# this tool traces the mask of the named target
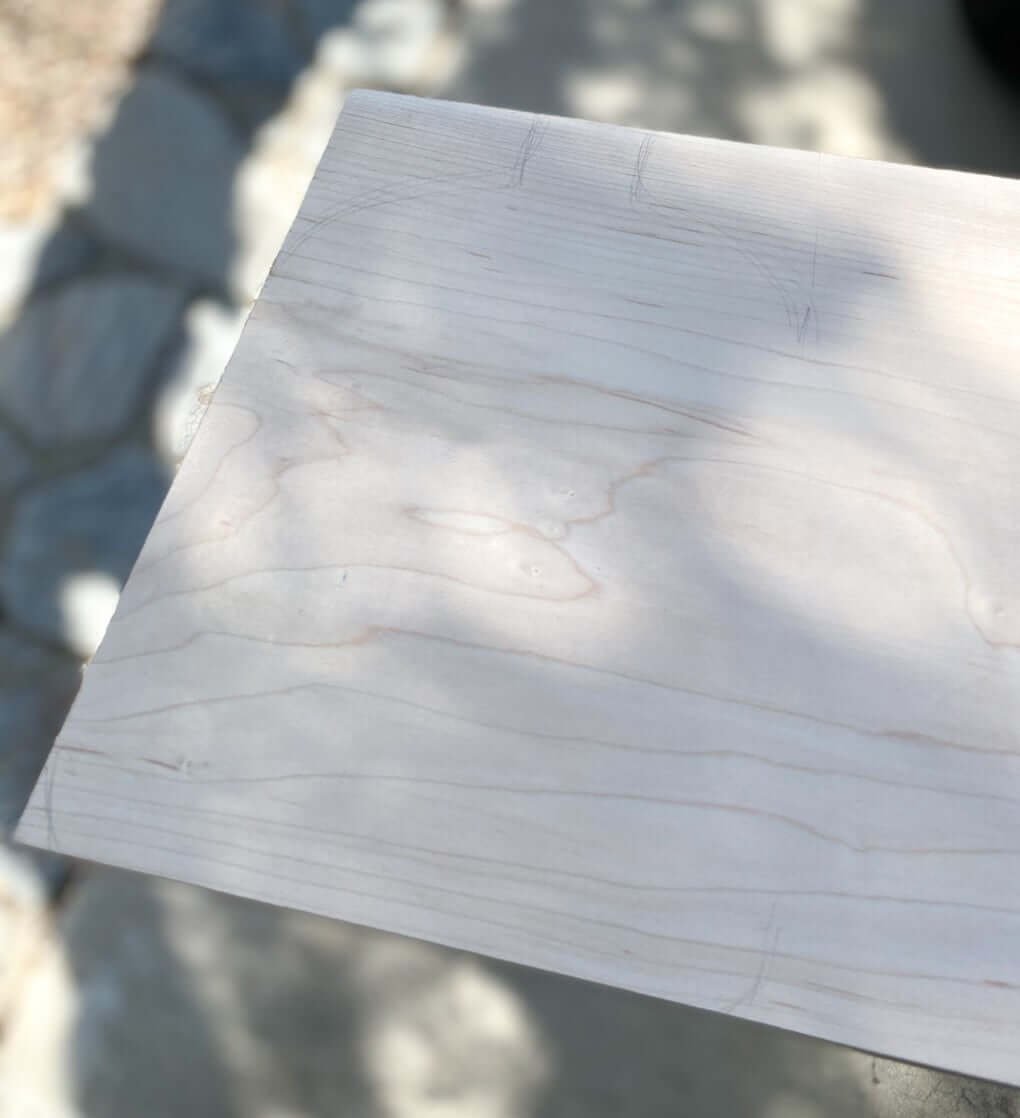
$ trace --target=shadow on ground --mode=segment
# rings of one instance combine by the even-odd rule
[[[584,117],[649,128],[1007,175],[1020,174],[1020,101],[995,79],[971,44],[955,0],[720,0],[585,0],[492,2],[469,25],[471,48],[448,93],[455,98],[543,113]]]

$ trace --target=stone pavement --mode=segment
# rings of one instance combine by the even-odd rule
[[[95,141],[74,146],[62,176],[60,213],[0,229],[0,836],[15,821],[158,506],[302,195],[347,87],[375,85],[663,128],[1005,173],[1020,173],[1019,110],[980,66],[959,29],[952,0],[456,0],[165,0],[145,42],[129,27],[117,33],[137,53],[133,67],[105,84],[125,92],[109,109]],[[70,868],[63,861],[0,848],[0,1116],[349,1115],[443,1118],[697,1114],[740,1116],[1020,1116],[1020,1094],[893,1063],[728,1019],[142,877]],[[148,20],[153,4],[122,0]]]

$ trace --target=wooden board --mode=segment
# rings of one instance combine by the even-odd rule
[[[38,845],[455,945],[934,1064],[1020,1084],[1020,316],[1018,183],[686,138],[376,94],[353,95],[23,819],[19,838]]]

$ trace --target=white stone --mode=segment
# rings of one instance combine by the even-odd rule
[[[31,992],[34,970],[47,955],[51,946],[52,926],[47,883],[29,853],[0,845],[0,1118],[52,1118],[54,1111],[37,1110],[38,1100],[11,1082],[4,1072],[2,1038],[11,1018],[18,1015]]]
[[[211,301],[200,301],[190,308],[185,319],[186,342],[176,362],[160,388],[153,408],[153,439],[164,463],[173,468],[181,461],[201,421],[212,395],[233,350],[249,309],[233,310]]]
[[[0,329],[6,328],[13,317],[33,281],[36,263],[52,227],[46,223],[24,224],[0,222],[0,258],[3,262],[0,272]]]
[[[116,609],[120,588],[119,583],[110,575],[104,572],[84,571],[68,575],[60,587],[61,606],[65,642],[72,652],[84,659],[94,654]]]
[[[3,1028],[0,1032],[0,1118],[86,1118],[76,1103],[74,1038],[78,1007],[75,981],[70,962],[50,921],[35,923],[34,949],[29,957],[19,959],[9,1002],[0,1018]]]
[[[29,861],[8,848],[0,846],[0,1023],[6,1015],[18,991],[18,986],[35,949],[41,925],[46,920],[47,896],[41,879],[34,872]]]

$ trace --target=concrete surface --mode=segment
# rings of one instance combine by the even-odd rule
[[[968,1118],[1019,1115],[1014,1094],[951,1076],[935,1074],[764,1027],[359,928],[161,881],[99,871],[77,890],[23,973],[19,1010],[10,1016],[0,1056],[0,1118],[80,1115],[212,1118],[294,1118],[300,1115],[390,1118],[587,1118],[597,1114],[646,1118],[689,1114],[733,1118]]]
[[[537,111],[1007,174],[1020,173],[1020,108],[981,66],[961,31],[953,0],[171,0],[157,10],[149,0],[77,0],[67,36],[46,37],[66,7],[51,0],[0,0],[0,59],[25,111],[9,131],[0,233],[0,835],[14,822],[77,685],[79,663],[95,649],[134,557],[303,193],[347,87],[376,84]],[[1020,1095],[679,1007],[151,880],[78,868],[59,905],[49,903],[68,866],[0,848],[0,1118],[132,1118],[136,1115],[349,1115],[444,1118],[679,1114],[901,1118],[1020,1115]],[[51,189],[56,148],[68,150],[58,209],[36,204]],[[50,121],[47,81],[59,84],[68,119]],[[108,41],[82,48],[104,25]]]

